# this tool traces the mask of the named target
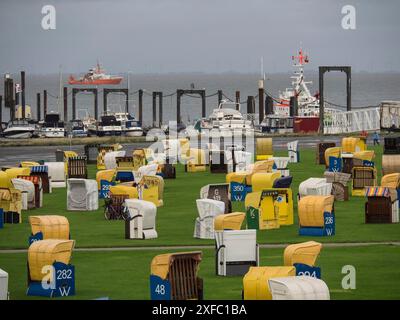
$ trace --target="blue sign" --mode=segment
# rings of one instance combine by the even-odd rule
[[[230,186],[231,196],[231,201],[244,201],[247,194],[251,192],[251,186],[247,186],[247,185],[235,182],[231,182]]]
[[[150,286],[151,300],[170,300],[171,298],[171,293],[170,282],[159,277],[154,275],[150,275]]]
[[[341,172],[342,170],[342,159],[340,158],[333,157],[329,157],[329,172]]]
[[[296,269],[296,276],[310,276],[319,279],[321,279],[321,271],[320,267],[313,267],[305,264],[299,263],[295,263],[294,265]]]
[[[1,230],[4,226],[4,214],[3,209],[0,208],[0,228]]]
[[[115,184],[115,182],[111,182],[106,180],[102,180],[100,181],[100,185],[99,198],[102,199],[108,199],[110,196],[110,186],[114,186]]]
[[[363,160],[363,166],[366,167],[374,167],[374,162],[366,160]]]
[[[29,296],[58,297],[62,297],[75,295],[75,267],[72,265],[67,265],[63,263],[59,262],[55,262],[52,266],[53,270],[49,273],[49,277],[48,282],[44,277],[44,281],[34,281],[29,284],[27,292],[28,297]]]
[[[29,246],[33,243],[37,241],[43,240],[43,233],[41,232],[39,232],[29,237],[28,242],[29,242]]]

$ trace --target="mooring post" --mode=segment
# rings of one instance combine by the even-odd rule
[[[139,111],[138,109],[139,116],[138,114],[140,124],[141,124],[142,127],[143,125],[143,91],[141,88],[138,92],[139,102]]]
[[[159,126],[161,129],[163,122],[163,93],[161,92],[159,92]]]
[[[183,90],[179,89],[177,91],[177,124],[180,124],[181,122],[180,108],[181,104],[181,99],[182,91]]]
[[[222,90],[218,90],[218,105],[222,102],[223,96],[223,91]]]
[[[66,124],[68,121],[68,102],[67,98],[68,94],[67,87],[63,87],[63,100],[64,116],[64,123]]]
[[[247,101],[247,113],[250,114],[254,114],[255,112],[255,100],[254,96],[248,96]]]
[[[43,110],[44,118],[47,114],[47,90],[44,90],[43,93]]]
[[[264,80],[260,79],[258,84],[259,86],[259,123],[261,123],[263,121],[264,117]]]
[[[41,112],[40,97],[40,93],[37,93],[36,100],[37,119],[38,123],[41,119]]]
[[[26,109],[25,96],[25,71],[21,71],[21,103],[22,107],[21,114],[21,118],[24,119],[26,118],[26,112],[25,107]]]
[[[153,127],[155,127],[157,126],[156,121],[156,108],[157,96],[157,92],[153,92],[152,95],[152,123]]]
[[[201,96],[202,98],[202,117],[205,118],[206,116],[206,95],[205,90],[202,90]]]
[[[107,111],[107,97],[108,93],[107,89],[103,89],[103,113],[105,114]]]
[[[240,91],[236,91],[235,93],[236,101],[236,110],[240,110]]]
[[[75,88],[73,88],[72,95],[72,119],[76,120],[76,97],[77,89]]]
[[[352,108],[351,103],[351,66],[348,66],[346,69],[346,77],[347,81],[346,82],[347,100],[347,111],[351,111]]]
[[[324,78],[325,68],[320,66],[319,69],[319,116],[319,131],[322,135],[324,132]]]
[[[273,110],[273,100],[271,96],[267,95],[266,96],[265,101],[265,105],[266,115],[270,115],[274,113]]]
[[[93,90],[94,96],[94,105],[95,119],[98,120],[98,90],[97,88]]]

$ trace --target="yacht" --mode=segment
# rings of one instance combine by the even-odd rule
[[[128,113],[118,112],[120,113],[115,113],[116,120],[121,122],[122,132],[124,134],[127,136],[131,137],[138,136],[142,136],[143,134],[143,130],[138,120],[137,120]]]
[[[197,121],[194,127],[201,133],[205,131],[218,131],[222,133],[222,135],[231,135],[234,133],[248,134],[254,131],[254,126],[251,120],[247,120],[241,113],[238,109],[240,109],[240,104],[233,102],[229,102],[223,99],[216,109],[215,108],[208,118],[204,118]]]
[[[51,138],[57,138],[64,137],[65,135],[65,131],[64,122],[60,120],[60,114],[56,113],[45,114],[45,118],[40,131],[40,135],[44,137]]]
[[[6,138],[15,139],[28,139],[34,137],[37,133],[37,129],[35,125],[29,122],[28,121],[28,120],[19,119],[17,120],[9,121],[6,127],[3,131],[2,136]]]
[[[70,126],[70,133],[71,133],[73,137],[87,137],[88,134],[87,129],[84,124],[82,120],[76,119],[78,120],[71,120],[69,124]]]
[[[90,133],[95,134],[98,136],[120,136],[122,133],[122,129],[121,122],[117,120],[116,116],[113,114],[107,113],[102,116],[101,115],[101,120],[98,122],[96,127],[95,128],[95,132],[93,127],[90,128]]]

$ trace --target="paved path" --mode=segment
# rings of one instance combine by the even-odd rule
[[[0,167],[17,165],[22,161],[31,160],[35,161],[36,160],[55,161],[55,152],[57,149],[64,150],[71,150],[83,154],[84,152],[84,145],[77,145],[69,146],[64,145],[60,146],[32,146],[10,147],[0,146]],[[339,136],[304,136],[300,137],[273,137],[274,144],[274,148],[278,150],[282,150],[287,148],[287,142],[291,141],[298,140],[300,148],[314,148],[320,141],[332,141],[339,144],[342,138]],[[122,144],[124,148],[128,153],[137,148],[142,148],[150,145],[150,143],[142,142],[132,143]]]
[[[199,245],[195,246],[162,246],[140,247],[113,247],[91,248],[75,248],[73,252],[105,252],[128,251],[150,251],[173,250],[183,250],[188,249],[192,250],[209,249],[213,249],[216,247],[213,245]],[[381,245],[387,245],[400,246],[400,242],[396,241],[391,242],[359,242],[339,243],[341,242],[333,243],[323,243],[323,247],[330,248],[353,247],[359,247]],[[284,248],[291,243],[284,243],[282,244],[261,244],[259,245],[261,249],[277,249]],[[26,253],[28,249],[0,249],[0,254]]]

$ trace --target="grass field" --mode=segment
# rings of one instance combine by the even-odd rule
[[[400,299],[399,281],[400,277],[399,261],[400,247],[396,246],[378,246],[352,248],[323,248],[318,264],[322,270],[322,277],[329,287],[332,299]],[[150,295],[149,285],[150,263],[153,256],[166,251],[117,251],[115,252],[74,252],[72,261],[75,266],[77,293],[72,299],[93,299],[106,296],[112,299],[149,299]],[[200,276],[204,281],[204,299],[241,299],[242,277],[220,277],[215,275],[214,251],[206,248],[203,252],[203,259],[200,265]],[[34,297],[26,297],[26,253],[0,254],[0,266],[9,272],[11,299],[38,299]],[[261,265],[270,266],[283,265],[283,249],[262,249],[260,253]],[[356,290],[342,290],[341,281],[344,276],[341,272],[343,265],[353,265],[356,269]]]
[[[157,230],[159,237],[153,240],[124,240],[124,221],[108,221],[104,219],[102,200],[99,210],[91,212],[66,212],[66,189],[55,189],[53,193],[45,195],[43,208],[23,212],[23,223],[18,225],[6,225],[0,232],[0,249],[26,249],[30,229],[27,217],[31,215],[52,214],[64,215],[69,219],[72,239],[75,239],[77,248],[185,245],[212,245],[214,241],[193,239],[194,220],[198,216],[195,201],[199,195],[200,188],[206,184],[224,182],[225,174],[195,173],[185,173],[182,166],[177,167],[177,180],[165,180],[164,206],[157,210]],[[399,246],[379,245],[380,246],[324,248],[319,264],[322,268],[323,278],[328,283],[333,299],[345,299],[400,298],[400,279],[399,275],[400,251]],[[104,296],[109,296],[114,299],[149,299],[148,278],[151,258],[160,252],[152,250],[138,251],[92,252],[74,252],[72,261],[77,271],[77,299],[88,299]],[[321,242],[377,242],[400,241],[400,224],[382,225],[364,224],[364,197],[352,197],[349,202],[335,202],[336,226],[336,236],[317,238],[298,236],[297,213],[297,201],[295,201],[295,224],[275,230],[258,231],[258,243],[289,243],[313,240]],[[200,275],[205,279],[205,299],[241,299],[241,278],[223,278],[214,276],[214,250],[205,249]],[[0,253],[0,267],[10,273],[10,285],[11,297],[19,299],[25,298],[26,282],[26,253]],[[294,179],[292,190],[297,194],[299,182],[311,177],[321,177],[325,169],[323,165],[315,165],[315,150],[301,150],[301,163],[289,165]],[[347,264],[355,265],[357,272],[357,290],[350,291],[341,289],[340,282],[342,278],[341,267]],[[262,249],[261,254],[261,265],[281,265],[283,249]],[[380,172],[381,148],[375,148],[376,154],[375,162]],[[243,203],[234,203],[233,211],[244,211]],[[95,166],[89,166],[90,178],[95,176]],[[276,155],[286,156],[286,152],[276,152]]]

